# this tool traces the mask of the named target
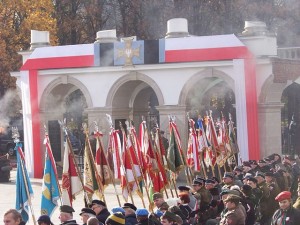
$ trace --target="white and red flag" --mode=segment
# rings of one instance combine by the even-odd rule
[[[114,178],[117,179],[121,179],[121,154],[122,148],[120,139],[119,135],[119,131],[114,129],[112,126],[109,138],[108,149],[108,159],[110,163],[111,161],[110,167],[113,168],[114,174]]]
[[[193,119],[189,119],[190,129],[188,144],[187,155],[187,164],[190,168],[194,168],[194,171],[200,171],[201,169],[199,155],[200,150],[199,149],[198,141],[196,132],[195,127],[195,123]]]
[[[75,160],[72,155],[71,152],[68,139],[65,143],[64,159],[63,164],[62,185],[62,199],[63,205],[67,205],[72,206],[72,201],[78,193],[79,194],[83,189],[82,184],[80,180],[79,175],[76,170],[74,162]]]

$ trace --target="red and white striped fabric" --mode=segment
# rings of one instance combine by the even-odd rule
[[[200,171],[201,169],[199,156],[199,152],[200,152],[198,143],[197,136],[196,132],[194,128],[195,123],[191,118],[190,120],[190,131],[188,144],[187,155],[187,165],[192,168],[193,167],[194,167],[194,171]]]

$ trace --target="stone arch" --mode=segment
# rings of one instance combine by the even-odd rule
[[[88,90],[84,84],[80,81],[72,77],[68,76],[66,80],[65,77],[60,77],[54,80],[48,84],[43,93],[41,97],[40,104],[40,109],[41,111],[45,111],[46,109],[47,98],[52,91],[57,85],[62,84],[71,84],[75,86],[82,91],[83,94],[85,98],[87,105],[88,108],[92,108],[93,106],[93,104],[92,99]],[[72,91],[76,90],[73,88],[71,88]]]
[[[211,69],[206,69],[195,74],[187,81],[183,87],[179,97],[178,105],[185,105],[189,92],[193,87],[195,83],[206,78],[211,78],[215,77],[220,78],[227,83],[232,90],[234,90],[234,80],[229,76],[225,73],[221,71],[210,68]],[[207,91],[211,86],[205,89]],[[219,81],[215,81],[215,83],[217,82]]]
[[[158,99],[159,105],[164,105],[164,100],[163,95],[159,87],[155,81],[148,76],[141,73],[135,72],[130,72],[130,73],[124,76],[123,76],[117,80],[109,91],[108,96],[107,94],[106,105],[107,107],[111,107],[115,95],[118,89],[125,83],[129,81],[134,81],[139,80],[144,82],[150,86],[154,91]],[[143,85],[138,87],[139,89],[142,88],[147,87]]]

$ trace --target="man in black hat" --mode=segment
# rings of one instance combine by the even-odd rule
[[[220,193],[217,187],[214,186],[215,182],[214,180],[210,179],[206,179],[205,182],[205,189],[209,191],[212,197],[212,200],[220,200],[220,195],[219,195]]]
[[[81,211],[82,212],[78,215],[80,215],[83,222],[83,225],[86,225],[87,223],[87,221],[89,218],[96,217],[96,215],[94,211],[92,209],[88,208],[82,208]]]
[[[41,215],[38,219],[37,221],[39,225],[53,225],[53,223],[51,221],[50,217],[47,215]]]
[[[135,205],[131,203],[124,203],[123,208],[125,211],[125,225],[134,225],[138,223],[137,220],[135,212],[137,209]]]
[[[110,216],[110,213],[106,207],[106,205],[103,201],[99,200],[93,200],[90,207],[95,213],[97,218],[101,223],[105,224],[106,219]]]
[[[70,206],[66,205],[62,205],[61,207],[60,205],[60,214],[59,218],[61,222],[61,225],[77,225],[76,219],[75,221],[73,218],[73,212],[75,212],[75,210]]]
[[[223,178],[224,185],[223,185],[222,189],[230,189],[232,185],[233,186],[234,184],[234,176],[233,174],[229,172],[225,172]]]

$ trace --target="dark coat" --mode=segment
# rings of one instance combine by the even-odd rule
[[[281,220],[282,216],[284,216],[284,223],[281,224],[284,225],[298,225],[300,220],[300,212],[299,210],[292,207],[286,211],[284,212],[283,210],[279,209],[275,212],[273,216],[271,221],[271,225],[276,225],[278,220]]]
[[[135,214],[132,214],[125,216],[125,225],[134,225],[138,223],[136,217],[136,215]]]
[[[105,224],[106,219],[110,216],[110,213],[107,208],[105,208],[96,216],[99,221],[104,224]]]

